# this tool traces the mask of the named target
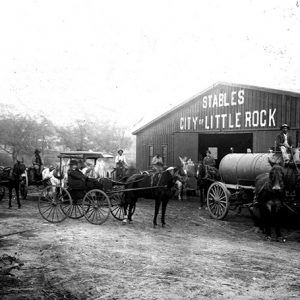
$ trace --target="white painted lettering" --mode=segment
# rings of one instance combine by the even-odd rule
[[[182,116],[180,119],[180,130],[184,130],[184,119]]]
[[[219,107],[223,107],[224,103],[224,97],[223,93],[220,93],[219,96]]]
[[[207,96],[204,96],[203,99],[202,103],[203,101],[203,108],[207,108]]]
[[[251,112],[247,111],[246,113],[245,111],[245,127],[251,127]]]
[[[216,127],[218,130],[219,126],[220,115],[215,115],[216,121]]]
[[[228,94],[224,93],[224,104],[225,108],[227,106],[229,106],[229,102],[227,102],[227,95]]]
[[[234,128],[234,125],[232,123],[232,116],[233,115],[229,114],[229,128]]]
[[[192,119],[194,127],[194,131],[195,130],[197,129],[197,125],[198,117],[197,116],[195,117],[192,118]]]
[[[212,95],[208,95],[209,109],[212,105],[212,98],[213,96]]]
[[[267,123],[266,118],[266,114],[267,114],[266,110],[261,110],[260,113],[260,126],[265,127]]]
[[[187,129],[190,130],[191,128],[191,117],[189,117],[187,118],[188,124],[187,122],[188,126]]]
[[[225,120],[227,116],[227,114],[223,114],[221,115],[222,121],[222,128],[225,128]]]
[[[258,127],[259,123],[259,111],[255,110],[257,111],[253,111],[252,116],[252,126],[254,127]]]
[[[240,90],[238,93],[238,104],[240,105],[244,104],[244,90]]]
[[[274,127],[276,126],[275,123],[275,117],[276,109],[273,110],[273,113],[271,108],[270,110],[269,108],[269,127],[274,126]]]
[[[208,122],[208,118],[209,117],[205,116],[205,129],[209,129]]]
[[[238,93],[236,91],[232,91],[231,96],[231,104],[232,106],[237,105],[237,103],[235,99],[235,95]]]
[[[218,99],[216,93],[214,96],[213,103],[212,107],[218,107]]]
[[[240,128],[241,126],[240,120],[241,114],[239,111],[237,114],[236,112],[235,126],[236,128]]]

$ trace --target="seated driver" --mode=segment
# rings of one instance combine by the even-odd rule
[[[284,124],[280,127],[281,133],[277,135],[276,140],[276,151],[281,151],[284,162],[284,163],[288,163],[291,159],[292,139],[288,131],[289,131],[290,127],[286,124]]]
[[[71,160],[69,164],[70,166],[70,168],[68,172],[68,182],[69,186],[71,189],[84,190],[86,189],[86,179],[87,177],[79,170],[78,163],[76,160]]]

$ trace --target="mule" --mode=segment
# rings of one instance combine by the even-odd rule
[[[171,167],[161,173],[162,174],[157,173],[152,175],[144,174],[134,174],[128,178],[125,184],[125,189],[131,189],[133,190],[124,193],[124,218],[123,223],[125,224],[132,221],[132,215],[133,209],[138,199],[138,198],[155,199],[155,208],[153,220],[153,226],[156,227],[157,225],[157,217],[161,206],[162,206],[161,215],[161,223],[163,228],[166,224],[165,219],[166,210],[168,202],[175,194],[175,184],[178,175],[183,175],[182,168],[173,168]]]

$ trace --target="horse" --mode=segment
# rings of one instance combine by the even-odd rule
[[[14,188],[15,190],[18,206],[18,208],[21,208],[20,198],[19,195],[19,191],[21,179],[21,175],[25,172],[26,168],[24,164],[20,161],[17,161],[14,165],[9,171],[6,177],[7,178],[1,178],[7,180],[7,182],[2,183],[2,185],[7,187],[9,191],[9,208],[13,207],[12,206],[12,192]]]
[[[157,225],[157,217],[159,212],[160,206],[162,203],[161,220],[162,227],[165,227],[165,216],[167,205],[169,200],[174,196],[175,190],[174,186],[178,175],[183,175],[182,168],[178,167],[171,167],[160,173],[156,173],[152,175],[144,174],[134,174],[128,178],[125,184],[125,189],[133,189],[130,191],[124,192],[124,203],[123,207],[124,211],[124,218],[123,223],[125,224],[132,221],[132,211],[138,199],[139,198],[155,199],[155,208],[153,222],[153,226],[156,227]],[[127,209],[129,205],[128,214],[127,213]]]
[[[290,166],[284,167],[274,163],[270,172],[268,173],[258,175],[255,182],[255,188],[254,209],[258,208],[259,217],[254,215],[254,225],[260,227],[266,235],[266,240],[271,240],[271,230],[272,224],[275,228],[275,233],[278,241],[285,242],[286,240],[281,233],[281,218],[283,205],[285,204],[286,197],[292,193],[296,193],[296,198],[299,197],[300,188],[299,171],[297,166],[293,167]]]
[[[218,169],[214,167],[209,166],[205,166],[201,160],[196,167],[196,172],[197,184],[200,192],[199,194],[200,208],[203,208],[204,205],[206,201],[205,201],[208,189],[213,182],[216,181],[220,180],[220,174]]]

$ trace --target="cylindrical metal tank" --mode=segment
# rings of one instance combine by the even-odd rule
[[[220,174],[223,182],[229,184],[235,184],[252,185],[258,175],[264,173],[271,171],[271,166],[269,163],[269,158],[274,154],[266,153],[258,153],[254,154],[250,153],[244,154],[240,154],[229,154],[224,157],[221,161],[219,167]]]

